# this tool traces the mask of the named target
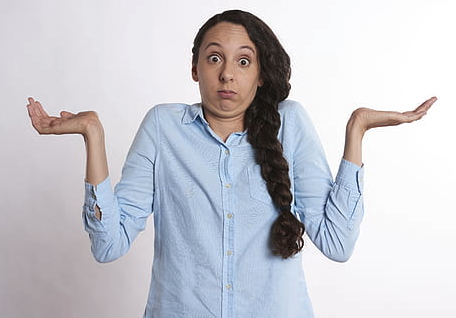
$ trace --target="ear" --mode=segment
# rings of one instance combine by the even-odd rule
[[[262,78],[260,76],[258,83],[258,87],[264,86],[263,85],[264,83]]]
[[[192,75],[192,79],[196,82],[198,82],[197,68],[195,64],[193,64],[191,70]]]

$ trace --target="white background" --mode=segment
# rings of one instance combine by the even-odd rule
[[[323,142],[334,176],[343,150],[345,124],[353,109],[361,106],[387,110],[408,111],[435,94],[439,99],[423,120],[413,124],[369,131],[364,139],[365,187],[365,216],[355,253],[347,263],[339,264],[324,258],[307,238],[304,254],[304,266],[316,317],[415,317],[455,317],[456,259],[455,146],[456,6],[452,0],[414,1],[410,0],[280,1],[249,0],[239,1],[122,1],[0,0],[0,194],[1,198],[0,239],[0,317],[141,317],[146,301],[153,255],[153,222],[149,221],[147,230],[140,235],[129,253],[112,264],[97,264],[91,256],[88,237],[83,229],[81,217],[85,155],[83,140],[80,136],[39,136],[31,127],[26,111],[27,97],[32,96],[41,102],[52,115],[63,109],[75,112],[92,109],[98,112],[104,124],[112,182],[118,181],[125,156],[137,128],[147,110],[159,102],[198,102],[198,86],[190,78],[191,45],[197,30],[211,15],[229,8],[242,8],[253,12],[267,22],[276,33],[291,56],[293,69],[291,98],[304,104],[311,116]]]

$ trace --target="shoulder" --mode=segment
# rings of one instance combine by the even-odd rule
[[[285,100],[280,102],[278,106],[278,110],[281,118],[282,125],[286,124],[287,126],[291,125],[292,126],[306,124],[311,122],[310,116],[304,106],[300,103],[296,101],[292,100]]]
[[[149,109],[146,115],[146,117],[150,116],[165,115],[182,114],[187,108],[193,106],[188,104],[182,103],[161,103],[153,106]]]
[[[278,136],[284,147],[284,149],[288,149],[294,153],[303,147],[307,147],[312,144],[315,144],[319,140],[317,132],[308,113],[301,103],[291,100],[286,100],[278,104],[281,121],[281,125]],[[295,156],[290,154],[290,157]]]
[[[297,108],[303,108],[302,104],[297,101],[288,99],[282,101],[278,103],[279,112],[284,112],[296,109]]]
[[[153,106],[149,109],[144,118],[144,122],[149,123],[155,122],[159,122],[161,125],[166,124],[171,124],[172,122],[181,123],[184,117],[198,109],[199,105],[197,104],[173,103],[162,103]]]

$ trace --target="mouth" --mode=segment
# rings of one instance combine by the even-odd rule
[[[230,99],[234,97],[237,93],[233,91],[229,90],[218,90],[217,93],[218,96],[223,99]]]

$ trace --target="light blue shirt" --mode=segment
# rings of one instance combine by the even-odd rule
[[[136,237],[145,227],[148,216],[153,213],[155,230],[154,255],[150,289],[144,317],[165,318],[179,317],[192,318],[225,317],[300,318],[313,317],[312,307],[307,291],[302,265],[302,252],[286,260],[271,254],[268,244],[271,226],[279,214],[269,195],[245,132],[234,133],[224,142],[212,131],[204,117],[200,104],[164,104],[153,107],[142,122],[127,157],[120,181],[112,192],[109,177],[96,187],[87,183],[83,219],[90,237],[93,255],[98,262],[110,262],[125,254]],[[342,159],[334,182],[321,145],[310,119],[300,103],[288,100],[278,104],[282,123],[278,137],[283,146],[285,157],[288,161],[293,196],[292,211],[304,223],[307,235],[322,253],[332,260],[343,262],[352,254],[363,213],[363,168]],[[101,222],[95,216],[95,203],[102,212]]]

